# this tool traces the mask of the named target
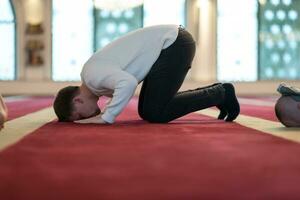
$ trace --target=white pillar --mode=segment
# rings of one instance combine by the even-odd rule
[[[192,77],[194,80],[206,82],[214,82],[216,79],[216,0],[198,0],[199,18],[199,30],[197,50],[194,63]]]

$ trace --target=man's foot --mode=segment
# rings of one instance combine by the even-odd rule
[[[218,119],[223,120],[224,120],[228,113],[227,110],[224,105],[219,105],[215,106],[220,110],[220,115],[219,113]],[[203,89],[214,86],[218,85],[222,85],[222,83],[215,83],[212,85],[200,88],[196,88],[199,89]]]
[[[224,117],[227,115],[227,118],[224,120],[230,122],[236,119],[240,112],[240,106],[236,96],[234,86],[230,83],[225,83],[221,85],[224,87],[225,91],[225,98],[224,102],[220,107],[221,112],[218,118],[222,119],[226,118]],[[225,113],[226,111],[226,115],[225,115]]]
[[[218,119],[223,120],[224,120],[228,113],[227,110],[224,105],[217,105],[219,106],[215,106],[220,110],[220,113],[218,117]]]
[[[0,112],[0,130],[4,127],[5,117],[4,117],[3,113]]]
[[[4,123],[7,119],[7,108],[5,104],[1,95],[0,96],[0,130],[3,128],[4,124]]]

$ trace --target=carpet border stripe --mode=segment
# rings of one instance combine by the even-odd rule
[[[236,120],[234,121],[237,123],[245,127],[246,127],[257,130],[264,133],[270,134],[274,136],[286,139],[295,142],[300,143],[300,129],[298,128],[288,128],[284,127],[281,123],[268,120],[256,117],[249,116],[241,114],[240,114]],[[209,108],[211,109],[200,110],[202,111],[198,111],[195,113],[212,117],[217,117],[220,111]]]
[[[276,102],[272,102],[268,101],[260,100],[248,98],[238,98],[240,104],[245,105],[261,106],[272,107],[274,107]]]
[[[0,135],[0,151],[17,142],[27,135],[36,130],[47,123],[54,120],[56,117],[54,111],[52,107],[48,107],[32,113],[31,113],[15,119],[6,122],[5,125],[4,129],[1,130]]]
[[[47,107],[36,112],[28,114],[18,118],[9,121],[5,123],[5,127],[0,133],[0,151],[17,142],[27,135],[36,130],[47,123],[54,120],[56,116],[52,107]],[[282,138],[299,143],[300,143],[300,132],[299,128],[288,128],[284,127],[281,123],[268,120],[256,117],[249,116],[241,114],[235,121],[237,123],[245,127],[257,130],[264,133],[270,134],[274,136]],[[216,117],[218,115],[219,111],[212,109],[207,109],[199,111],[195,112],[195,113],[212,117]]]

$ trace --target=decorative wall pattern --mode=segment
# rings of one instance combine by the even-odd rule
[[[300,79],[300,23],[299,19],[300,9],[300,0],[268,0],[260,5],[259,14],[260,29],[259,30],[259,70],[260,78],[265,80],[276,79]]]
[[[114,11],[109,11],[105,10],[95,9],[95,37],[95,50],[101,49],[103,47],[113,40],[127,33],[143,26],[143,6],[139,6],[137,7],[121,11],[118,10]]]
[[[217,60],[218,80],[235,81],[277,80],[300,80],[300,22],[299,18],[300,10],[300,0],[249,0],[245,1],[235,0],[218,0],[218,16],[217,21],[218,25],[217,50]]]

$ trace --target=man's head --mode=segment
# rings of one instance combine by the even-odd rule
[[[279,98],[275,106],[275,112],[278,119],[281,123],[287,127],[300,127],[300,101],[299,101],[291,96],[283,96]]]
[[[81,88],[77,86],[69,86],[60,90],[57,95],[53,104],[54,110],[60,122],[61,121],[73,121],[88,118],[96,115],[101,113],[99,112],[101,112],[97,104],[98,98],[97,96],[93,95],[89,95],[85,92],[82,92]]]

